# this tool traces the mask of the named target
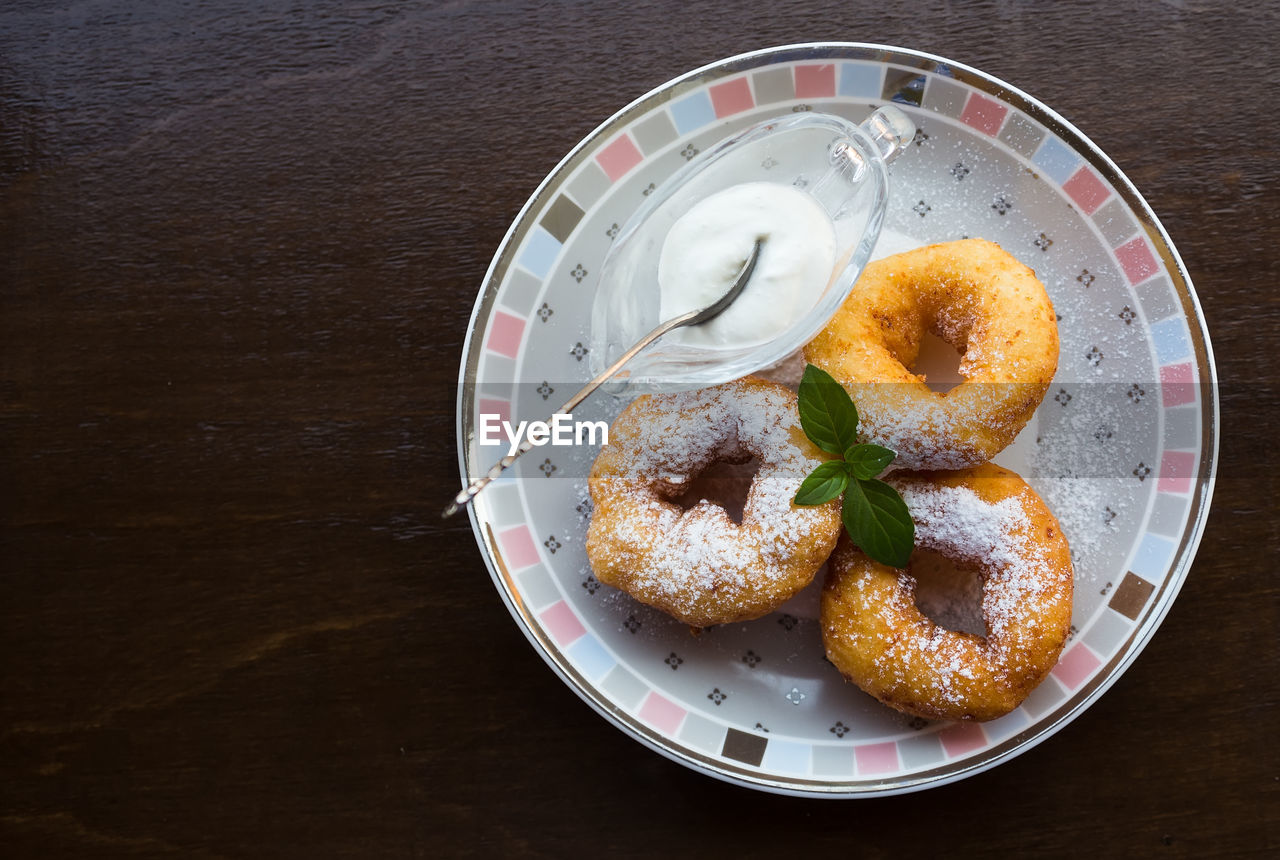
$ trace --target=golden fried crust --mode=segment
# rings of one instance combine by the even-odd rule
[[[811,507],[792,504],[801,482],[825,457],[800,430],[795,392],[775,383],[749,378],[720,386],[672,395],[643,396],[628,406],[610,428],[609,441],[594,462],[589,482],[593,508],[586,549],[595,577],[695,627],[753,619],[768,613],[805,587],[830,554],[841,527],[838,501]],[[671,501],[701,471],[717,460],[744,462],[754,456],[759,462],[745,505],[741,525],[735,524],[723,508],[704,499],[686,512]]]
[[[1073,574],[1068,545],[1051,511],[1017,474],[989,463],[965,471],[898,474],[888,480],[902,493],[917,524],[917,549],[929,549],[964,565],[976,566],[983,580],[982,606],[986,637],[942,629],[917,609],[911,566],[900,571],[872,561],[843,537],[830,561],[821,601],[821,620],[827,656],[844,676],[884,703],[907,713],[931,719],[986,721],[1015,709],[1053,668],[1064,645],[1071,620]]]
[[[860,436],[897,451],[900,467],[961,469],[990,459],[1014,439],[1042,400],[1057,368],[1059,344],[1055,313],[1042,283],[1034,272],[989,240],[969,239],[924,247],[870,263],[830,323],[804,349],[805,359],[827,371],[849,390],[861,414]],[[924,379],[907,369],[917,360],[925,331],[934,333],[962,354],[959,371],[965,381],[944,394],[929,390]]]

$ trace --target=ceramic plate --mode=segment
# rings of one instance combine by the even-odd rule
[[[682,164],[734,131],[779,113],[816,110],[860,120],[887,101],[904,108],[918,126],[916,141],[891,168],[891,201],[878,253],[976,235],[995,241],[1039,273],[1058,312],[1062,353],[1057,377],[1031,424],[997,461],[1023,474],[1055,512],[1072,546],[1077,585],[1070,639],[1050,677],[1013,713],[987,724],[930,722],[892,712],[845,681],[824,658],[816,619],[818,583],[769,617],[692,636],[687,628],[594,579],[583,547],[591,510],[585,479],[596,450],[591,444],[539,447],[478,498],[470,514],[480,550],[503,600],[537,651],[577,694],[630,736],[682,764],[735,783],[795,795],[861,796],[904,792],[959,779],[1009,759],[1063,727],[1115,682],[1156,630],[1187,574],[1210,506],[1217,447],[1217,404],[1211,348],[1193,287],[1168,237],[1136,189],[1101,151],[1055,112],[1014,87],[972,68],[915,51],[863,44],[825,43],[770,49],[727,59],[675,79],[627,106],[588,136],[552,171],[523,208],[494,258],[474,309],[462,367],[458,427],[462,478],[471,481],[505,453],[505,444],[480,444],[480,415],[540,421],[588,377],[589,322],[594,279],[615,235],[642,199]],[[601,395],[575,418],[609,420],[624,402]]]

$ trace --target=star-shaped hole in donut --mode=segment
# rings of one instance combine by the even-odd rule
[[[746,500],[753,480],[759,468],[759,462],[754,456],[743,462],[733,462],[726,460],[717,460],[687,482],[682,491],[669,498],[672,502],[687,511],[698,505],[703,500],[722,507],[735,524],[741,525]]]
[[[917,549],[912,556],[909,571],[916,581],[915,602],[917,608],[941,628],[985,637],[987,631],[982,611],[982,586],[980,576],[975,569],[959,565],[952,560],[932,551]]]
[[[919,353],[909,369],[914,373],[924,377],[929,389],[937,393],[945,393],[965,381],[960,371],[962,354],[945,340],[932,332],[926,331],[921,340]]]

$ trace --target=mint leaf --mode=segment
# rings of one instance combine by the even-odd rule
[[[820,505],[843,494],[842,521],[851,539],[873,560],[899,568],[906,567],[914,547],[914,524],[904,501],[893,487],[874,478],[896,458],[896,452],[879,445],[857,443],[856,433],[859,419],[856,407],[846,390],[825,371],[809,363],[805,369],[799,388],[798,404],[801,426],[807,437],[820,449],[844,458],[821,463],[802,483],[795,497],[796,505]]]
[[[881,473],[896,457],[896,452],[882,446],[871,444],[859,444],[847,449],[844,455],[851,476],[858,479],[872,479]]]
[[[842,520],[853,542],[867,555],[876,561],[897,568],[905,568],[914,547],[914,524],[905,503],[895,489],[882,481],[854,479],[849,482],[846,489],[842,511]]]
[[[844,467],[844,463],[838,460],[823,462],[802,482],[794,500],[797,505],[820,505],[838,497],[845,490],[849,477]]]
[[[859,418],[855,405],[846,390],[825,371],[811,364],[806,367],[799,386],[798,405],[801,425],[807,437],[822,450],[834,454],[841,454],[857,444],[856,433]]]

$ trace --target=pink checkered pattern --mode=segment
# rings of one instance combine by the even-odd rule
[[[937,733],[947,756],[953,758],[981,749],[986,745],[986,737],[981,725],[976,723],[956,723]]]
[[[667,699],[655,691],[651,691],[643,703],[639,711],[639,717],[668,735],[674,735],[682,723],[687,713],[685,709]]]
[[[1194,475],[1196,471],[1196,457],[1194,453],[1189,451],[1165,451],[1162,456],[1159,474],[1158,491],[1185,494],[1190,492]]]
[[[976,93],[971,93],[960,118],[962,122],[992,137],[998,134],[1008,112],[1008,108],[999,102]]]
[[[539,615],[539,619],[555,641],[561,646],[566,646],[575,641],[586,632],[584,627],[569,605],[561,599]]]
[[[1160,380],[1162,388],[1162,402],[1164,407],[1171,407],[1195,402],[1194,373],[1193,365],[1189,362],[1160,367]]]
[[[1065,652],[1052,672],[1053,676],[1069,690],[1074,690],[1096,670],[1101,664],[1100,659],[1082,643],[1076,643]]]
[[[899,770],[897,747],[896,742],[885,742],[881,743],[856,746],[854,750],[858,774],[865,775],[892,773]]]
[[[518,353],[525,326],[525,321],[519,317],[502,311],[496,311],[491,324],[486,346],[489,350],[514,359]]]
[[[710,86],[709,91],[715,113],[718,118],[726,117],[749,109],[755,106],[748,81],[744,76],[730,81]]]
[[[1135,285],[1147,279],[1158,271],[1158,266],[1149,246],[1143,237],[1139,236],[1116,248],[1115,252],[1122,269],[1130,283]]]
[[[615,182],[637,165],[643,160],[642,154],[632,139],[625,132],[599,152],[596,156],[596,161],[604,171],[611,182]]]
[[[521,525],[497,533],[497,541],[502,551],[503,558],[510,570],[518,570],[539,563],[540,557],[532,536],[527,526]]]
[[[1083,166],[1063,184],[1062,188],[1084,213],[1091,215],[1110,197],[1110,190],[1102,181],[1088,166]]]
[[[835,97],[835,64],[823,64],[821,65],[800,65],[795,67],[794,72],[796,97],[813,99]]]

